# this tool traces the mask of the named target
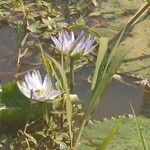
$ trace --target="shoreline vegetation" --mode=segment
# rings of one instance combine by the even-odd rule
[[[132,47],[138,46],[132,37],[142,40],[141,35],[150,35],[145,28],[145,33],[139,32],[134,33],[136,26],[142,25],[142,29],[148,25],[143,21],[148,21],[150,4],[149,0],[141,3],[138,8],[134,3],[135,7],[119,9],[127,3],[110,0],[108,2],[96,0],[82,0],[78,1],[74,0],[59,1],[55,0],[50,2],[46,0],[19,0],[15,1],[11,0],[2,0],[0,3],[0,18],[1,22],[13,27],[16,33],[15,37],[17,54],[17,59],[15,70],[15,80],[1,85],[0,90],[0,148],[11,150],[17,149],[28,150],[42,149],[47,150],[51,149],[66,150],[92,149],[101,150],[122,146],[128,149],[142,148],[148,150],[149,143],[148,139],[149,135],[148,130],[149,119],[144,117],[136,117],[133,105],[129,102],[132,114],[126,117],[122,116],[103,121],[91,121],[92,117],[106,90],[114,78],[124,83],[123,78],[116,73],[120,71],[125,72],[129,72],[137,77],[144,78],[142,81],[135,81],[136,84],[141,86],[147,94],[150,90],[149,75],[149,55],[147,50],[148,44],[144,47],[139,47],[138,52],[133,52]],[[86,64],[92,64],[94,68],[88,79],[90,86],[90,95],[85,97],[87,97],[88,105],[83,107],[82,103],[74,89],[75,85],[75,71],[79,68],[84,68]],[[116,18],[126,17],[127,21],[117,24]],[[24,62],[28,59],[27,55],[34,56],[26,67]],[[112,34],[106,31],[107,37],[104,33],[107,26],[111,28]],[[130,140],[132,144],[126,144],[126,139]],[[129,134],[129,130],[134,132],[134,136]],[[118,134],[119,140],[115,142],[114,141]],[[5,52],[5,46],[1,49]],[[140,49],[144,49],[144,55]],[[126,0],[129,4],[133,3]],[[141,33],[137,36],[136,37],[136,33]],[[144,103],[148,106],[148,102]],[[146,43],[148,40],[146,36]],[[102,127],[102,130],[98,127]],[[137,54],[134,58],[135,53]]]

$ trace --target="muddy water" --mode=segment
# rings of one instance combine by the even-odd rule
[[[11,28],[8,26],[3,26],[2,28],[1,26],[0,33],[0,80],[1,78],[2,82],[5,82],[13,78],[13,74],[15,71],[17,60],[18,51],[16,49],[15,31],[15,30]]]
[[[119,81],[115,80],[113,80],[108,88],[104,94],[104,95],[97,108],[96,112],[95,112],[93,117],[94,119],[98,119],[106,117],[106,118],[115,117],[120,115],[124,115],[131,114],[132,112],[130,108],[130,104],[132,104],[135,111],[137,115],[141,114],[146,116],[150,115],[150,96],[148,93],[144,93],[143,89],[135,85],[134,81],[135,81],[139,80],[137,78],[133,78],[126,75],[121,75],[126,83],[123,83]],[[93,71],[92,70],[88,65],[86,69],[86,67],[78,72],[77,81],[80,81],[80,77],[82,82],[77,82],[76,87],[76,93],[79,93],[79,96],[82,101],[83,101],[84,105],[87,105],[90,97],[90,85],[87,81],[86,79],[87,79],[89,73]]]
[[[14,76],[16,72],[16,67],[18,56],[18,54],[19,50],[17,49],[16,42],[16,32],[14,28],[7,25],[5,25],[0,28],[0,81],[3,83],[14,79]],[[24,58],[24,65],[22,69],[25,70],[28,68],[28,69],[32,69],[31,65],[28,64],[28,65],[25,63],[37,63],[39,61],[37,53],[34,51],[28,51],[26,56]],[[37,64],[36,68],[38,66]]]
[[[150,96],[149,94],[145,94],[142,89],[134,85],[134,81],[138,79],[129,77],[130,76],[123,75],[124,81],[125,81],[129,84],[125,84],[115,80],[113,80],[111,84],[106,91],[100,104],[99,104],[97,109],[93,117],[96,119],[100,119],[106,117],[108,118],[113,116],[114,117],[120,115],[128,114],[131,113],[130,104],[130,102],[133,106],[136,113],[136,114],[149,115],[150,113]],[[11,28],[7,26],[3,26],[0,30],[0,80],[2,80],[2,82],[5,82],[13,80],[16,69],[17,57],[18,51],[16,47],[15,33],[14,29]],[[82,103],[86,106],[88,103],[90,95],[90,85],[87,81],[87,79],[88,75],[93,71],[92,67],[86,66],[82,69],[77,71],[76,74],[77,75],[76,82],[77,80],[75,90],[78,94],[80,98]],[[32,62],[37,61],[34,59],[32,59]]]

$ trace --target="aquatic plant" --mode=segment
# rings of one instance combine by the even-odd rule
[[[71,57],[72,56],[76,54],[81,54],[85,55],[89,53],[93,50],[94,46],[95,45],[93,45],[95,41],[94,37],[93,37],[90,35],[86,37],[83,32],[83,31],[81,32],[77,38],[75,38],[75,33],[73,31],[69,32],[65,31],[62,31],[58,33],[58,38],[55,36],[53,36],[51,37],[57,48],[61,51],[61,50],[65,53],[70,53]],[[76,45],[74,44],[77,43]]]
[[[25,81],[17,82],[17,84],[22,93],[27,97],[31,99],[38,100],[38,101],[51,100],[58,96],[62,93],[60,90],[55,90],[52,85],[50,78],[47,74],[42,82],[42,78],[40,72],[37,70],[33,70],[31,74],[29,71],[25,76]]]
[[[116,73],[128,51],[126,50],[120,51],[118,47],[129,27],[133,26],[138,19],[149,7],[149,3],[146,3],[114,38],[109,41],[107,37],[102,37],[96,30],[85,25],[85,21],[80,17],[75,19],[75,23],[69,24],[71,14],[70,13],[69,4],[74,4],[73,1],[66,1],[63,5],[62,10],[58,11],[55,11],[59,9],[55,4],[40,0],[29,5],[29,1],[23,1],[21,0],[16,3],[12,3],[15,12],[17,12],[16,19],[15,17],[11,23],[16,24],[17,34],[17,44],[19,51],[18,63],[17,66],[20,66],[21,60],[31,46],[39,50],[40,58],[43,68],[48,72],[43,81],[40,72],[33,69],[32,73],[28,72],[25,76],[25,81],[4,84],[0,93],[0,129],[5,136],[0,137],[5,140],[4,146],[23,149],[70,149],[77,150],[82,137],[83,132],[99,102],[100,102],[103,94],[110,83],[114,74]],[[89,100],[89,103],[85,110],[80,106],[82,106],[76,94],[74,94],[74,75],[76,61],[85,60],[90,63],[90,59],[94,62],[95,68],[91,81],[91,88]],[[117,120],[115,125],[96,148],[99,149],[106,149],[118,131],[121,123],[121,119]],[[47,34],[50,40],[50,37],[60,53],[58,54],[61,59],[57,59],[45,50],[45,45],[43,43]],[[29,31],[33,35],[34,41],[31,45],[27,45]],[[97,59],[95,63],[95,57],[88,56],[95,46],[97,53]],[[6,18],[6,10],[2,13],[3,19],[9,21],[8,16],[12,14],[11,10]],[[74,28],[79,28],[83,30],[79,35],[75,36]],[[145,150],[146,148],[143,136],[137,123],[137,125]],[[38,6],[37,9],[41,14],[31,15],[35,12],[34,5]],[[2,3],[6,8],[6,6],[12,10],[12,8],[8,7],[11,3],[7,0],[8,4]],[[98,6],[97,0],[91,2],[96,6]],[[85,7],[79,11],[85,10],[87,8]],[[36,100],[36,103],[32,103],[32,100]],[[60,87],[57,89],[55,83]],[[19,13],[21,10],[21,14],[18,18]],[[51,52],[54,52],[51,46]],[[57,9],[52,8],[54,5]],[[40,11],[44,9],[44,13]],[[82,63],[81,67],[85,66]],[[20,53],[24,50],[23,54]],[[53,102],[52,99],[56,99]],[[61,11],[65,14],[60,13]],[[75,123],[77,122],[78,126]]]

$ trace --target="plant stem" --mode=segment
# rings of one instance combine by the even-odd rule
[[[74,91],[74,58],[70,57],[70,93],[72,94]]]
[[[74,149],[72,150],[77,150],[78,145],[81,138],[82,133],[84,128],[87,121],[85,117],[85,119],[83,121],[78,134],[76,141],[74,145]]]
[[[63,51],[62,49],[61,56],[61,65],[64,70],[64,56]]]

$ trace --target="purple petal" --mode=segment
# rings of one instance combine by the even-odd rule
[[[62,48],[61,45],[60,41],[57,41],[59,40],[55,37],[51,37],[57,48],[61,49]]]

